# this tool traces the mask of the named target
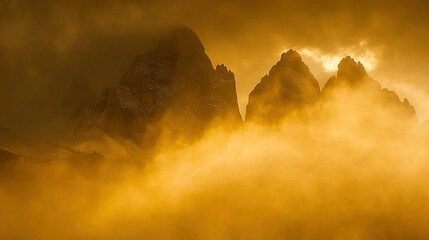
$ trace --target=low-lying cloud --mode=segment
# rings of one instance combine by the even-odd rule
[[[429,210],[426,203],[429,198],[425,185],[428,180],[428,136],[420,125],[406,121],[393,109],[388,109],[380,100],[364,94],[339,90],[335,98],[305,109],[300,114],[305,117],[286,117],[281,124],[271,126],[248,123],[242,128],[232,131],[214,127],[201,139],[193,144],[160,148],[152,160],[142,153],[126,159],[107,158],[101,161],[79,161],[24,159],[1,166],[0,205],[2,212],[0,220],[0,237],[7,239],[234,239],[424,239],[428,236]]]

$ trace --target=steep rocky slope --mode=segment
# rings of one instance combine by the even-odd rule
[[[78,126],[74,139],[82,140],[91,138],[95,135],[130,141],[140,146],[151,146],[161,139],[192,138],[202,133],[210,124],[219,121],[226,125],[238,124],[242,121],[239,112],[236,91],[234,74],[223,65],[218,65],[215,70],[200,40],[193,31],[184,27],[180,27],[169,36],[161,40],[154,49],[136,57],[130,68],[123,77],[119,85],[105,89],[101,99],[94,101],[89,101],[81,105],[77,112],[78,120]]]
[[[367,104],[361,106],[361,112],[369,112],[373,111],[374,119],[382,116],[376,116],[377,112],[392,115],[387,117],[392,117],[393,119],[416,120],[417,116],[414,108],[406,98],[402,101],[399,98],[395,92],[381,87],[380,83],[369,76],[364,67],[360,62],[356,62],[350,57],[346,57],[339,63],[337,75],[330,78],[322,90],[322,93],[324,100],[341,96],[344,101],[367,103]]]
[[[315,103],[320,93],[319,84],[307,66],[302,60],[301,56],[295,50],[291,50],[282,54],[281,58],[271,69],[268,75],[264,76],[254,89],[249,96],[249,101],[246,112],[246,121],[275,121],[279,120],[288,114],[292,113],[296,110],[308,105]]]
[[[346,57],[339,63],[337,75],[331,77],[320,92],[318,83],[297,52],[292,49],[282,55],[280,60],[261,81],[250,94],[246,115],[246,121],[254,121],[272,124],[287,117],[290,119],[299,114],[298,119],[303,119],[302,111],[309,107],[313,108],[310,118],[323,119],[323,115],[330,111],[340,114],[350,115],[350,118],[375,119],[379,118],[385,121],[390,118],[395,120],[416,122],[416,114],[414,108],[406,98],[402,102],[396,93],[381,87],[380,83],[370,77],[361,63],[357,63],[350,57]]]

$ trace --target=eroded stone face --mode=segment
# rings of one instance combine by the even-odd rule
[[[320,92],[320,88],[318,82],[310,71],[308,67],[302,60],[300,55],[293,49],[282,55],[280,61],[275,64],[271,69],[268,75],[264,76],[261,81],[250,94],[249,101],[246,112],[246,120],[252,121],[273,122],[280,120],[286,115],[300,108],[315,102],[319,96]]]
[[[222,65],[214,69],[210,60],[206,54],[202,43],[193,31],[187,28],[179,28],[170,36],[160,41],[156,48],[144,54],[137,56],[130,68],[123,77],[119,85],[105,89],[102,97],[96,104],[92,104],[93,110],[86,114],[81,114],[77,134],[94,130],[101,131],[111,137],[129,140],[145,145],[153,145],[159,136],[166,135],[185,137],[197,135],[203,132],[207,126],[216,120],[228,124],[241,122],[238,106],[235,84],[234,74]]]
[[[400,118],[406,121],[409,120],[413,121],[417,120],[415,109],[406,98],[402,102],[395,92],[381,87],[380,83],[369,76],[364,67],[360,62],[356,62],[350,57],[346,57],[339,63],[337,75],[330,78],[322,90],[322,95],[324,100],[335,99],[335,98],[344,101],[367,103],[365,104],[361,104],[361,109],[357,109],[362,112],[373,112],[375,118],[377,118],[377,112],[391,115],[385,117]]]
[[[380,83],[370,77],[362,64],[349,57],[344,58],[339,64],[337,74],[329,79],[321,92],[317,81],[296,51],[291,50],[283,54],[281,58],[261,80],[250,94],[246,114],[246,121],[270,124],[282,123],[286,119],[294,119],[298,121],[310,118],[320,119],[326,113],[322,111],[336,111],[340,114],[347,114],[354,115],[360,113],[355,117],[376,118],[379,113],[378,118],[386,119],[393,118],[413,122],[417,119],[414,108],[407,100],[401,101],[395,92],[381,87]],[[331,109],[336,106],[341,106],[342,109]],[[305,111],[313,107],[313,111]]]
[[[119,84],[105,89],[100,99],[93,99],[81,105],[77,112],[78,125],[74,139],[85,141],[100,137],[105,137],[132,142],[144,147],[153,146],[160,139],[196,139],[210,126],[215,123],[225,126],[233,126],[242,122],[237,101],[236,84],[234,74],[223,65],[219,65],[214,68],[200,40],[192,30],[182,27],[166,38],[161,40],[155,48],[136,57],[130,68],[124,75]],[[305,110],[332,100],[348,102],[361,102],[362,104],[350,104],[350,108],[358,107],[360,112],[369,112],[374,115],[379,111],[387,108],[392,109],[392,115],[415,117],[414,107],[405,99],[402,103],[395,92],[380,88],[380,84],[370,77],[361,63],[357,63],[350,57],[346,57],[339,63],[337,74],[329,79],[321,92],[319,84],[299,54],[294,49],[283,54],[280,59],[261,80],[250,94],[246,114],[246,121],[268,124],[281,122],[286,117],[295,115],[298,120],[302,119],[301,113]],[[310,118],[318,118],[319,112],[312,112]]]

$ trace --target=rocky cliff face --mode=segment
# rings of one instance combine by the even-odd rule
[[[315,103],[320,93],[319,84],[307,66],[302,60],[300,55],[295,50],[290,50],[282,55],[280,61],[271,68],[268,75],[264,76],[259,83],[250,94],[249,101],[246,112],[246,121],[274,121],[279,120],[288,114],[307,105]]]
[[[359,109],[368,112],[373,111],[373,113],[380,112],[392,114],[393,115],[389,117],[411,119],[416,120],[416,113],[414,108],[406,98],[402,101],[399,98],[395,92],[381,87],[380,83],[370,77],[363,66],[360,62],[356,62],[350,57],[346,57],[339,63],[337,75],[330,78],[322,90],[322,95],[324,99],[335,98],[342,94],[341,98],[345,101],[367,103],[367,104],[360,106],[366,109]],[[381,117],[375,115],[374,118]]]
[[[145,146],[153,145],[161,136],[168,136],[176,138],[196,136],[204,131],[208,125],[216,121],[221,121],[226,124],[236,124],[241,122],[237,101],[234,74],[223,65],[218,66],[214,69],[210,60],[206,54],[202,43],[192,30],[183,27],[178,29],[168,37],[160,41],[158,45],[152,50],[136,57],[130,68],[123,77],[119,85],[105,89],[101,99],[90,101],[80,107],[78,111],[79,121],[76,137],[82,136],[92,131],[109,137],[126,139]]]
[[[161,139],[192,139],[197,137],[213,123],[217,121],[226,126],[233,126],[241,122],[238,106],[234,74],[223,65],[219,65],[214,69],[200,40],[192,30],[182,27],[166,38],[161,40],[155,48],[137,57],[118,85],[105,89],[100,99],[90,99],[82,103],[77,112],[78,126],[74,138],[83,141],[97,137],[128,141],[143,147],[152,146]],[[391,109],[393,114],[389,117],[404,116],[411,119],[416,117],[415,111],[406,98],[403,102],[393,91],[381,88],[380,84],[370,77],[361,63],[357,63],[350,57],[346,57],[339,63],[337,74],[329,79],[321,92],[318,82],[300,56],[296,51],[291,50],[282,54],[281,58],[261,80],[250,94],[246,114],[246,121],[270,123],[276,123],[288,116],[301,116],[304,110],[336,99],[352,110],[357,107],[360,113],[374,114],[385,109]],[[309,118],[320,117],[320,113],[313,113]]]
[[[275,123],[286,117],[290,118],[297,114],[306,107],[313,107],[317,105],[326,106],[332,103],[330,107],[334,106],[336,107],[341,106],[341,109],[336,109],[324,110],[336,112],[339,114],[356,114],[361,115],[355,117],[362,117],[366,115],[373,118],[382,118],[382,116],[376,114],[384,114],[386,118],[391,118],[407,120],[416,120],[416,114],[414,109],[407,99],[401,101],[396,93],[385,88],[381,88],[380,84],[369,76],[364,67],[360,62],[356,62],[350,57],[346,57],[339,63],[337,74],[329,79],[321,92],[317,81],[296,51],[291,50],[282,55],[281,59],[277,64],[273,66],[268,75],[264,76],[261,81],[250,94],[246,115],[246,121],[256,121],[266,123]],[[318,110],[309,117],[319,119],[322,113]]]

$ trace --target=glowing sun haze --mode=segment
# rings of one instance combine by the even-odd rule
[[[421,0],[399,1],[358,1],[340,0],[318,1],[313,0],[293,1],[274,0],[270,1],[198,1],[194,0],[178,1],[167,0],[157,1],[104,1],[100,2],[74,1],[67,2],[51,0],[39,2],[17,0],[0,2],[0,12],[0,105],[2,116],[0,125],[36,135],[41,133],[54,136],[62,132],[67,119],[81,99],[89,95],[99,96],[103,87],[117,83],[136,55],[145,51],[152,45],[159,34],[173,25],[182,24],[189,26],[198,34],[214,64],[224,63],[235,73],[240,107],[243,115],[249,93],[280,57],[280,51],[292,48],[301,52],[304,58],[310,54],[315,62],[305,60],[322,86],[330,76],[339,59],[349,55],[361,62],[382,85],[394,90],[402,97],[408,97],[415,106],[421,120],[429,119],[429,86],[428,82],[429,66],[427,19],[427,1]],[[409,94],[409,89],[419,89],[419,95]],[[34,121],[31,127],[26,122],[30,118]]]
[[[429,240],[429,123],[419,124],[429,118],[429,60],[428,1],[358,0],[223,0],[213,1],[187,0],[59,1],[0,0],[0,239],[113,239],[188,240],[259,239],[405,240]],[[254,117],[242,122],[239,113],[244,117],[247,105]],[[81,121],[70,123],[72,116]]]
[[[365,67],[368,72],[370,72],[376,68],[380,57],[380,50],[373,49],[369,49],[366,45],[366,41],[361,41],[359,45],[348,48],[343,48],[338,50],[333,53],[327,53],[323,52],[319,49],[315,48],[304,48],[297,50],[302,54],[307,57],[311,58],[322,65],[324,70],[328,73],[332,73],[336,72],[338,67],[338,63],[346,56],[350,56],[357,61],[362,63]]]

